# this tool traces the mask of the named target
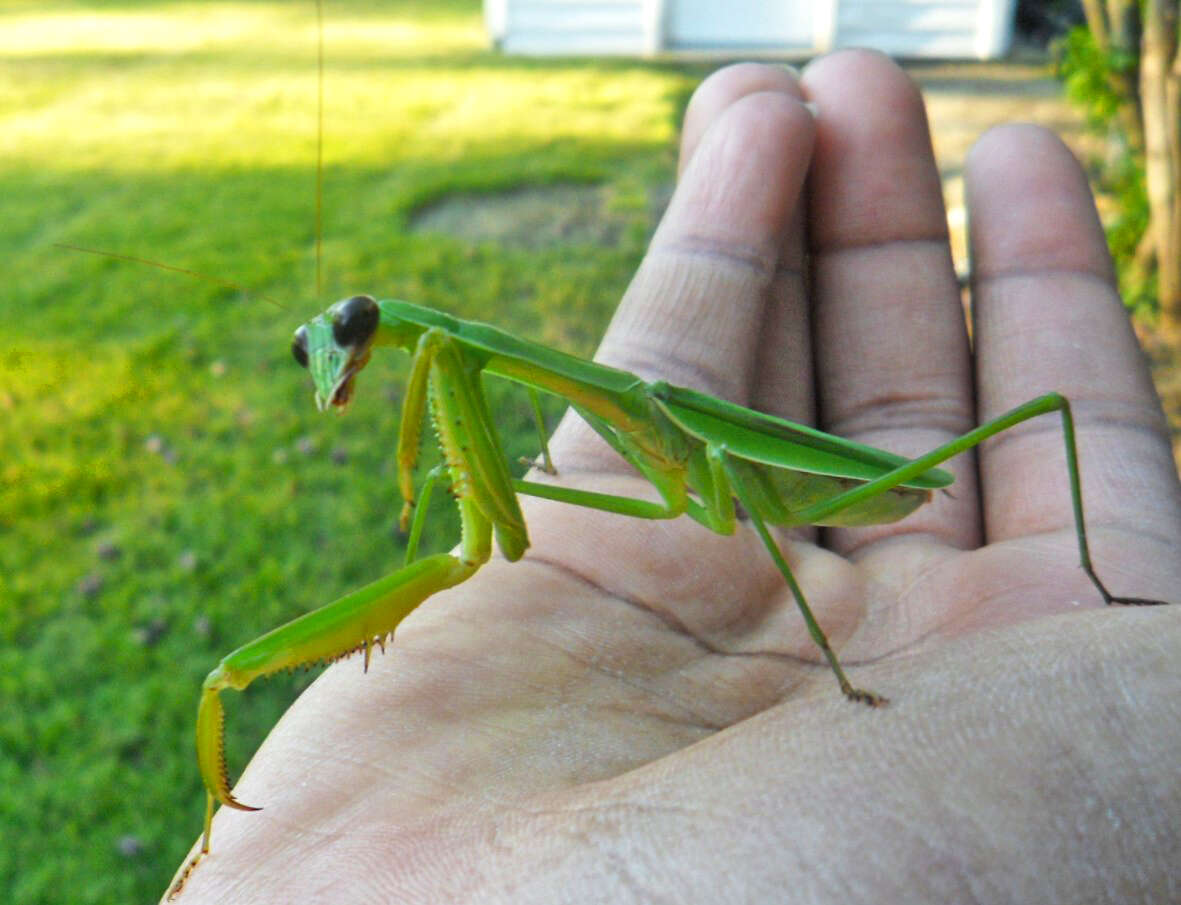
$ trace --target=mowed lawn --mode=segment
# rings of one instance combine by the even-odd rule
[[[284,621],[386,572],[401,559],[392,453],[404,359],[392,352],[369,368],[347,418],[320,415],[289,349],[293,328],[332,300],[358,292],[411,299],[583,354],[590,352],[640,255],[652,224],[653,188],[671,181],[679,111],[704,69],[605,61],[532,61],[504,58],[487,50],[477,1],[325,5],[323,281],[317,293],[315,272],[316,14],[310,2],[9,2],[0,11],[0,250],[6,284],[0,306],[0,896],[13,903],[154,902],[199,830],[204,805],[191,740],[200,681],[222,654]],[[551,186],[560,198],[595,199],[589,220],[609,221],[610,229],[513,230],[512,218],[487,234],[427,229],[442,202],[476,210],[492,198],[545,199]],[[309,675],[275,678],[229,700],[229,755],[235,775]],[[495,396],[510,459],[535,453],[527,399],[510,393]],[[235,282],[248,293],[152,266],[61,249],[59,242],[149,259]],[[443,496],[427,542],[434,550],[452,545],[455,527]]]

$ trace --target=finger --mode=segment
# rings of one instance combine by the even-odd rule
[[[800,102],[778,91],[745,95],[721,111],[698,142],[666,214],[600,348],[598,358],[652,377],[660,377],[738,401],[745,401],[766,293],[778,265],[781,240],[801,187],[811,151],[812,118]]]
[[[1083,173],[1067,148],[1053,134],[1032,126],[1010,126],[990,131],[974,148],[967,161],[966,186],[970,215],[978,395],[981,419],[988,419],[1039,394],[1056,389],[1071,399],[1079,435],[1081,468],[1090,523],[1121,523],[1149,537],[1176,537],[1181,521],[1176,474],[1160,409],[1146,367],[1118,295],[1102,229]],[[1060,424],[1049,418],[1032,421],[993,439],[981,455],[988,539],[998,540],[1072,525]]]
[[[740,402],[747,401],[767,294],[776,274],[784,233],[797,200],[810,156],[814,120],[802,103],[780,91],[760,91],[743,96],[722,110],[702,132],[667,211],[596,355],[596,360],[631,371],[647,379],[664,379]],[[583,446],[587,434],[572,430],[554,442],[572,444],[571,454]]]
[[[912,82],[893,62],[880,54],[858,51],[833,54],[809,66],[801,81],[818,110],[816,154],[809,186],[809,224],[813,262],[816,350],[822,426],[833,433],[910,456],[925,453],[971,427],[970,363],[963,313],[949,249],[940,180],[932,151],[922,99]],[[958,546],[972,546],[979,538],[978,509],[970,460],[948,463],[958,477],[953,497],[946,495],[898,525],[831,535],[830,545],[846,553],[885,534],[930,532]]]
[[[802,99],[803,95],[798,83],[798,74],[790,67],[748,63],[739,63],[719,69],[704,80],[694,92],[684,114],[678,163],[678,179],[682,176],[703,137],[716,120],[731,106],[743,97],[762,92],[775,92]]]
[[[804,274],[804,207],[796,203],[790,223],[783,236],[778,267],[768,290],[748,403],[754,408],[806,423],[814,423],[814,399],[811,356],[811,333]],[[741,97],[763,91],[779,92],[802,100],[803,96],[795,70],[783,66],[743,63],[727,67],[713,74],[695,92],[687,110],[682,135],[679,173],[684,171],[710,124],[728,107]]]

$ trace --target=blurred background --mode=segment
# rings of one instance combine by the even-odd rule
[[[7,288],[0,295],[0,898],[9,903],[155,902],[200,828],[204,802],[192,747],[199,682],[221,656],[248,639],[385,573],[401,561],[392,452],[404,364],[391,355],[368,369],[347,419],[321,416],[289,351],[292,329],[334,300],[358,292],[413,300],[582,355],[590,355],[672,190],[679,119],[694,87],[725,54],[670,58],[509,56],[492,49],[478,0],[329,1],[324,8],[323,275],[316,277],[317,19],[313,2],[5,1],[0,17],[0,251]],[[1036,118],[1063,131],[1099,178],[1108,222],[1118,228],[1128,209],[1106,176],[1111,134],[1088,129],[1087,108],[1068,104],[1046,45],[1082,17],[1070,4],[1044,4],[1052,14],[1019,9],[1015,51],[1001,63],[917,62],[910,68],[928,97],[948,194],[949,222],[962,248],[959,166],[970,141],[992,122]],[[235,775],[310,675],[280,676],[227,699],[229,762]],[[510,460],[537,453],[526,396],[491,390]],[[450,546],[457,527],[442,494],[425,543],[434,550]],[[55,242],[104,250],[232,281],[234,288],[135,261],[64,249]],[[1175,379],[1167,344],[1154,344],[1162,390]],[[1153,342],[1155,309],[1141,299],[1138,327]]]

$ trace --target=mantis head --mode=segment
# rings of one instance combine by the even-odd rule
[[[351,398],[354,378],[369,360],[371,347],[381,317],[376,301],[369,296],[358,295],[334,304],[328,310],[297,329],[293,338],[292,351],[296,361],[310,372],[314,383],[317,408],[322,411],[332,406],[343,409]]]

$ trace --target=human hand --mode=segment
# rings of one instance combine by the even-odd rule
[[[951,462],[957,485],[899,524],[792,539],[784,552],[855,683],[890,696],[891,707],[876,712],[846,702],[804,630],[794,603],[749,525],[725,539],[688,520],[646,522],[539,500],[523,501],[534,547],[519,564],[496,562],[410,616],[365,676],[353,660],[332,667],[290,708],[235,789],[262,813],[219,812],[212,853],[191,876],[181,902],[416,902],[1115,901],[1175,901],[1181,796],[1172,762],[1181,742],[1181,608],[1106,609],[1078,566],[1058,421],[1044,417],[993,440],[980,455]],[[602,361],[706,391],[903,454],[918,455],[1025,399],[1056,388],[1073,401],[1096,570],[1116,594],[1178,599],[1181,494],[1151,387],[1121,307],[1086,183],[1070,155],[1052,135],[1027,126],[991,131],[968,163],[974,270],[974,355],[969,351],[920,96],[895,65],[875,54],[839,53],[812,64],[798,82],[783,69],[742,65],[718,72],[700,88],[686,115],[679,189],[599,352]],[[585,426],[568,418],[551,444],[562,480],[589,489],[638,496],[645,488]]]

